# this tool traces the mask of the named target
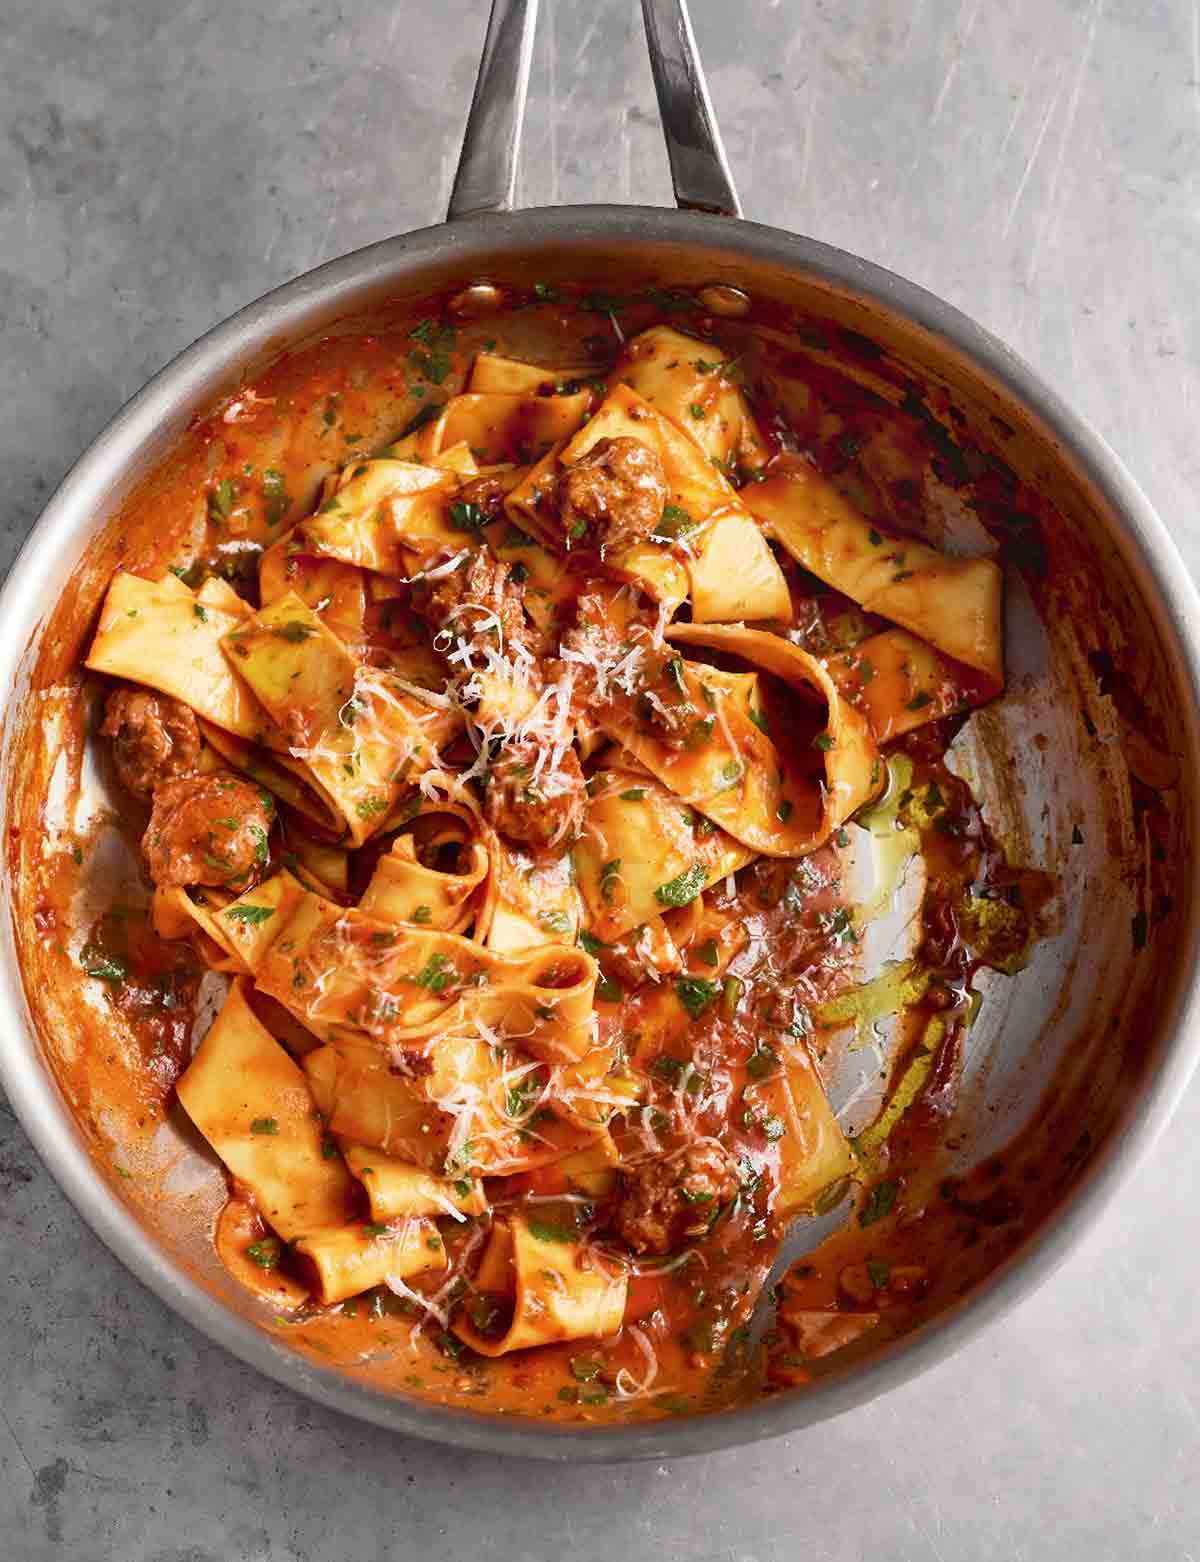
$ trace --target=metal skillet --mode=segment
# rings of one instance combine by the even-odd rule
[[[1164,1127],[1198,1058],[1196,778],[1200,771],[1200,603],[1163,525],[1108,445],[1006,348],[950,306],[886,271],[808,238],[732,219],[741,215],[680,0],[643,0],[654,73],[680,211],[604,205],[512,213],[517,151],[533,40],[534,0],[495,0],[448,221],[338,259],[268,294],[195,343],[136,396],[78,462],[33,530],[0,598],[0,665],[8,695],[2,758],[7,827],[20,827],[35,752],[52,759],[57,737],[42,727],[37,689],[53,659],[45,628],[65,589],[74,589],[85,620],[96,599],[85,572],[125,494],[165,457],[183,430],[260,365],[333,326],[404,306],[413,312],[476,283],[502,289],[574,278],[611,288],[656,282],[689,291],[731,287],[804,342],[818,324],[832,362],[854,378],[868,361],[900,372],[969,472],[999,465],[1040,500],[1037,517],[1015,513],[992,540],[1008,563],[1007,694],[964,728],[962,751],[995,829],[1060,881],[1059,916],[1020,975],[994,984],[971,1040],[955,1112],[956,1155],[965,1168],[1005,1150],[1007,1175],[1050,1179],[1044,1212],[990,1271],[946,1289],[914,1329],[799,1389],[712,1416],[574,1430],[432,1406],[388,1392],[288,1349],[197,1268],[181,1222],[152,1216],[100,1178],[58,1078],[44,995],[25,986],[17,953],[37,892],[10,858],[0,970],[0,1076],[31,1139],[80,1213],[131,1270],[182,1316],[258,1369],[317,1400],[387,1428],[468,1447],[564,1460],[677,1457],[781,1434],[860,1404],[936,1362],[1026,1295],[1064,1258]],[[966,523],[950,492],[932,478],[927,495],[953,541]],[[1151,804],[1159,821],[1153,849],[1146,819]]]

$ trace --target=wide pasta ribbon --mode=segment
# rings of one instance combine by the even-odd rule
[[[388,456],[428,463],[456,445],[465,445],[480,466],[511,462],[526,463],[540,458],[548,448],[571,435],[586,415],[593,396],[588,389],[568,394],[541,395],[524,391],[513,393],[481,393],[474,391],[451,398],[437,417],[388,449]]]
[[[266,741],[271,724],[245,682],[240,678],[220,650],[223,638],[242,624],[252,611],[225,582],[211,580],[196,594],[172,574],[154,582],[122,570],[114,575],[102,606],[98,626],[85,664],[92,670],[153,688],[188,705],[195,713],[221,729],[251,742]]]
[[[272,937],[254,948],[256,986],[275,998],[321,1040],[361,1039],[380,1047],[409,1046],[447,1030],[478,1022],[505,1037],[519,1038],[523,1049],[552,1063],[581,1058],[593,1042],[592,1002],[598,968],[585,951],[560,944],[511,956],[499,954],[456,934],[387,923],[305,891],[294,899],[290,916],[271,920]],[[259,899],[274,892],[270,879],[249,894]]]
[[[476,1277],[476,1302],[460,1311],[452,1326],[455,1333],[481,1355],[495,1357],[539,1345],[584,1338],[602,1338],[616,1333],[622,1325],[629,1281],[624,1273],[613,1274],[592,1259],[586,1247],[553,1229],[513,1215],[494,1219],[487,1249]]]
[[[770,453],[756,425],[741,390],[732,377],[732,368],[717,345],[691,338],[667,326],[654,326],[628,341],[609,377],[610,387],[625,384],[686,431],[713,463],[725,469],[735,465],[757,470],[767,462]]]
[[[462,715],[441,695],[410,690],[407,681],[356,661],[342,641],[297,594],[289,592],[232,630],[220,643],[227,656],[289,741],[290,758],[304,762],[308,781],[344,822],[351,841],[356,846],[378,831],[400,796],[403,783],[438,763],[438,745],[462,726]]]
[[[791,619],[791,602],[785,578],[766,541],[738,494],[723,477],[697,442],[626,384],[616,384],[595,414],[561,452],[561,463],[571,466],[603,439],[630,437],[654,450],[662,462],[672,493],[664,523],[684,553],[693,618],[697,622],[724,622],[742,619]],[[509,497],[515,503],[521,490]]]
[[[747,505],[777,540],[803,567],[868,610],[889,619],[918,636],[948,656],[986,676],[990,695],[1003,688],[1002,571],[992,559],[948,557],[914,538],[889,536],[877,529],[807,462],[795,457],[765,481],[750,485],[743,493]]]
[[[249,1008],[242,985],[237,981],[176,1088],[181,1105],[239,1183],[249,1189],[264,1220],[311,1265],[318,1300],[329,1305],[381,1282],[388,1275],[405,1276],[446,1265],[444,1250],[432,1221],[411,1219],[398,1228],[368,1228],[353,1218],[354,1182],[340,1156],[326,1154],[321,1123],[305,1075]]]
[[[859,642],[848,649],[821,658],[842,698],[864,714],[876,743],[882,745],[932,721],[967,710],[992,698],[996,690],[987,675],[954,661],[905,629],[891,628]]]
[[[605,729],[666,787],[753,852],[792,858],[815,849],[877,790],[881,775],[878,752],[864,717],[843,699],[822,663],[778,636],[737,625],[677,625],[667,632],[672,641],[734,656],[790,685],[813,712],[811,723],[796,721],[789,732],[768,733],[768,714],[751,679],[680,659],[675,673],[696,714],[696,727],[682,746],[672,747],[632,713],[610,720]]]
[[[600,772],[588,803],[584,830],[573,851],[579,888],[585,906],[589,931],[603,942],[612,942],[625,933],[695,899],[709,885],[720,881],[752,859],[754,852],[680,803],[678,795],[646,772],[624,764]]]

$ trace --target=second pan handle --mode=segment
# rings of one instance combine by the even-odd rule
[[[642,9],[652,69],[677,205],[681,208],[741,217],[741,208],[727,160],[695,42],[686,0],[642,0]]]
[[[513,210],[517,164],[532,58],[538,0],[493,0],[488,29],[447,216],[450,221],[469,215]],[[697,52],[686,0],[642,0],[643,17],[676,200],[680,208],[734,216],[742,215]]]

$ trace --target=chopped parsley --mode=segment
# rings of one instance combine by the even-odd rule
[[[772,1047],[760,1042],[747,1060],[746,1066],[748,1074],[753,1078],[760,1079],[774,1073],[779,1066],[779,1056]]]
[[[703,890],[707,881],[708,873],[704,863],[697,862],[673,879],[657,887],[655,891],[655,898],[661,905],[669,907],[682,907],[694,900]]]
[[[291,620],[284,623],[271,626],[271,633],[278,638],[294,644],[299,643],[316,634],[316,628],[297,620]]]
[[[283,1250],[279,1239],[274,1237],[267,1237],[249,1245],[245,1252],[252,1262],[262,1269],[271,1270],[278,1266]]]
[[[611,903],[615,896],[617,884],[620,878],[622,864],[620,859],[611,859],[602,865],[599,882],[601,895],[605,902]]]
[[[209,520],[220,526],[229,519],[236,505],[238,490],[236,483],[230,478],[224,478],[209,493],[207,499],[207,509]]]
[[[451,365],[450,354],[456,339],[454,328],[441,324],[433,318],[424,318],[408,335],[418,345],[409,352],[409,361],[417,371],[434,384],[441,384],[450,372]]]
[[[572,931],[573,925],[571,917],[565,911],[551,911],[539,914],[539,923],[548,930],[564,934],[568,934]]]
[[[433,953],[422,969],[413,979],[416,985],[423,987],[435,994],[440,994],[460,977],[450,958],[442,953]]]
[[[262,476],[262,489],[265,517],[268,525],[273,527],[282,520],[290,504],[290,499],[286,489],[282,473],[273,468],[266,468]]]
[[[676,979],[675,989],[678,999],[691,1018],[695,1020],[715,1001],[721,990],[718,984],[703,978],[688,976],[683,976]]]
[[[449,506],[449,523],[456,530],[475,533],[480,532],[485,522],[484,512],[478,504],[460,501],[456,501]]]
[[[867,1227],[890,1214],[895,1204],[898,1192],[898,1183],[892,1179],[887,1179],[877,1184],[872,1188],[859,1212],[858,1219],[861,1227]]]
[[[258,926],[271,918],[275,913],[274,908],[260,905],[239,905],[235,904],[227,909],[223,914],[228,919],[250,926]]]
[[[125,981],[128,974],[128,969],[125,963],[119,959],[109,956],[92,943],[84,944],[80,954],[80,963],[86,974],[96,979],[118,985]]]
[[[251,1134],[267,1136],[276,1136],[279,1132],[279,1125],[278,1120],[272,1117],[262,1117],[253,1119],[250,1125]]]
[[[529,1231],[537,1240],[559,1243],[570,1243],[575,1241],[578,1234],[576,1230],[534,1218],[528,1218],[526,1222]]]
[[[411,919],[414,924],[421,925],[425,925],[430,923],[432,918],[432,911],[430,906],[426,905],[418,905],[413,910]]]

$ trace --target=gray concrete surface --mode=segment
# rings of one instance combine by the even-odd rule
[[[0,1557],[5,1562],[372,1562],[384,1558],[685,1558],[692,1562],[840,1562],[1200,1559],[1200,1267],[1194,1202],[1200,1183],[1200,1090],[1194,1090],[1169,1135],[1100,1231],[1030,1303],[953,1360],[868,1409],[775,1444],[671,1466],[553,1470],[402,1441],[344,1420],[259,1379],[175,1320],[102,1249],[58,1193],[10,1115],[0,1107]],[[1009,340],[1084,410],[1127,458],[1197,568],[1200,377],[1200,26],[1195,0],[745,0],[694,0],[696,26],[748,215],[851,247],[946,295]],[[329,256],[442,215],[481,36],[483,0],[5,0],[0,48],[0,569],[75,456],[151,371],[234,307]],[[670,192],[633,0],[547,0],[523,185],[527,203],[610,196],[664,202]]]

